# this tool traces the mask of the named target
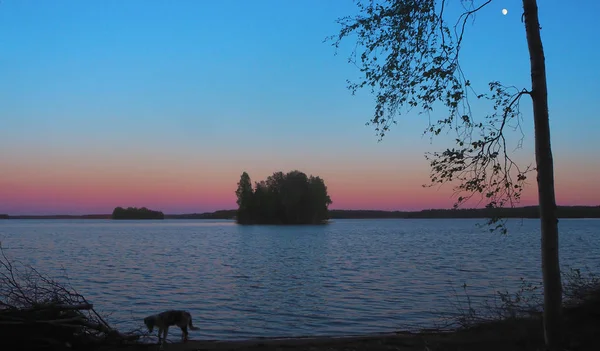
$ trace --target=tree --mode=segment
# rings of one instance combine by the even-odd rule
[[[281,172],[276,172],[264,181],[256,182],[253,190],[250,184],[250,178],[245,171],[242,175],[236,193],[238,197],[238,213],[237,222],[241,224],[315,224],[324,223],[328,218],[328,207],[332,202],[324,182],[320,177],[308,177],[305,173],[295,170],[285,174]]]
[[[244,171],[241,176],[238,185],[236,192],[238,208],[237,216],[238,220],[244,221],[245,219],[250,217],[250,208],[251,210],[253,192],[252,185],[250,177],[247,172]]]
[[[520,116],[519,103],[522,97],[528,95],[532,100],[535,131],[535,149],[541,229],[541,250],[544,291],[544,330],[546,346],[555,351],[562,341],[561,324],[562,289],[559,265],[558,236],[552,153],[550,139],[544,50],[542,45],[536,0],[523,0],[525,29],[530,56],[532,87],[528,90],[506,86],[497,81],[489,82],[489,93],[477,93],[461,69],[459,57],[467,22],[493,1],[464,0],[453,2],[442,0],[372,0],[365,3],[356,1],[361,14],[338,19],[342,27],[339,34],[329,38],[337,49],[344,38],[356,34],[357,46],[348,60],[359,67],[364,76],[356,83],[349,82],[348,87],[353,93],[368,86],[376,97],[375,113],[367,124],[373,124],[381,140],[403,112],[417,109],[419,114],[428,113],[441,106],[449,111],[446,117],[429,124],[426,130],[432,137],[453,129],[457,134],[455,148],[425,155],[430,162],[431,172],[429,185],[457,182],[455,189],[459,195],[455,204],[455,209],[478,193],[490,208],[512,206],[519,201],[529,168],[520,169],[507,153],[506,129],[509,123],[517,123]],[[493,112],[479,119],[474,118],[469,103],[471,97],[492,103]],[[463,5],[464,11],[455,24],[450,26],[445,18],[445,10],[450,3]],[[504,223],[500,218],[492,218],[489,223],[496,225],[490,230],[499,229],[506,234]]]
[[[285,210],[286,215],[285,217],[289,222],[296,223],[302,223],[306,222],[307,213],[309,204],[307,203],[309,192],[309,188],[308,177],[304,173],[297,171],[292,171],[287,173],[281,191],[281,204]]]
[[[137,219],[135,220],[144,219],[164,219],[164,212],[151,210],[145,207],[138,208],[136,207],[129,207],[125,209],[121,207],[116,207],[113,211],[111,218],[115,220],[128,219]]]
[[[332,203],[331,199],[327,193],[327,188],[325,184],[323,179],[319,177],[315,177],[311,176],[308,181],[309,181],[309,203],[313,206],[310,210],[314,217],[312,220],[313,222],[317,220],[317,218],[328,218],[328,206]]]

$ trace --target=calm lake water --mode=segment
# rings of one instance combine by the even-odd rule
[[[193,339],[237,339],[267,336],[340,335],[393,331],[407,325],[431,325],[438,311],[453,311],[454,289],[460,293],[465,282],[471,294],[489,297],[496,290],[513,290],[521,277],[535,281],[540,281],[539,224],[538,220],[512,220],[508,236],[488,232],[476,226],[481,220],[337,220],[326,226],[285,227],[277,226],[239,226],[230,221],[190,220],[139,221],[77,220],[0,220],[0,239],[7,255],[53,276],[61,276],[64,268],[73,286],[94,304],[97,310],[110,314],[108,320],[125,329],[140,327],[144,316],[170,308],[190,309],[200,331],[192,332]],[[600,267],[600,220],[560,220],[562,265],[577,268],[589,267],[597,272]]]

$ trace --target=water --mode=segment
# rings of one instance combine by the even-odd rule
[[[477,296],[490,296],[495,290],[514,289],[520,277],[535,281],[540,281],[539,224],[538,220],[512,220],[508,237],[487,232],[477,227],[478,220],[337,220],[326,226],[281,227],[277,226],[239,226],[230,221],[188,220],[144,221],[70,220],[0,220],[0,238],[8,256],[29,264],[52,276],[61,276],[64,269],[74,287],[94,304],[96,309],[110,315],[107,319],[125,330],[140,327],[144,316],[170,308],[186,309],[192,312],[194,322],[201,330],[192,334],[195,339],[238,339],[269,336],[340,335],[393,331],[406,325],[430,325],[439,312],[453,310],[454,289],[460,292],[464,283],[469,284],[469,292]],[[562,266],[600,268],[599,220],[560,220]]]

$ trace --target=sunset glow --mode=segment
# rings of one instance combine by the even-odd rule
[[[235,208],[235,187],[242,169],[221,172],[205,170],[198,166],[187,168],[183,162],[164,169],[147,164],[121,165],[117,168],[101,170],[90,165],[56,167],[51,164],[38,166],[18,167],[14,165],[3,171],[0,186],[1,205],[0,213],[19,214],[75,214],[110,213],[115,206],[144,206],[170,213],[190,213]],[[427,167],[421,164],[412,171],[387,169],[385,173],[369,169],[358,170],[348,166],[338,165],[335,170],[326,168],[309,170],[324,178],[333,201],[331,208],[350,209],[417,210],[431,208],[449,208],[453,203],[452,190],[450,184],[437,188],[423,188],[422,184],[427,183]],[[570,180],[564,168],[559,168],[557,174],[558,203],[566,205],[594,205],[598,203],[599,186],[590,187],[593,175],[599,173],[597,168],[589,168]],[[531,183],[525,191],[522,205],[537,204],[535,183]],[[253,181],[261,180],[279,169],[249,171]]]
[[[334,19],[356,12],[354,3],[315,1],[241,3],[234,10],[218,2],[150,3],[140,1],[114,2],[104,7],[100,2],[69,2],[69,6],[43,2],[3,2],[0,6],[0,40],[3,44],[0,91],[0,214],[108,214],[117,206],[144,206],[170,214],[193,213],[236,208],[235,189],[241,173],[246,170],[256,182],[277,171],[298,170],[324,178],[335,209],[414,210],[451,207],[455,199],[451,185],[425,189],[430,170],[424,152],[453,147],[454,135],[443,135],[432,141],[421,135],[429,120],[445,118],[446,111],[433,111],[430,117],[408,112],[379,144],[372,126],[364,126],[373,113],[375,101],[367,91],[353,95],[346,89],[346,79],[355,79],[360,72],[345,59],[350,47],[337,56],[322,39],[339,31]],[[599,51],[580,44],[595,40],[581,21],[565,29],[561,20],[576,9],[546,7],[543,16],[556,180],[557,201],[561,205],[600,205],[600,156],[591,150],[599,149],[597,107],[591,105],[600,90],[599,70],[572,72],[600,59]],[[498,79],[511,86],[530,87],[529,59],[521,16],[498,16],[498,8],[478,14],[477,30],[469,31],[462,64],[477,88],[486,89],[487,82]],[[522,100],[524,145],[514,153],[521,165],[534,164],[531,104]],[[538,202],[533,172],[521,204],[530,206]],[[280,18],[272,13],[282,8],[295,16]],[[474,105],[483,115],[490,107]],[[233,16],[226,21],[215,13]],[[514,132],[515,146],[521,134]]]

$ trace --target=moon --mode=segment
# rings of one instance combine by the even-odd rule
[[[502,9],[502,13],[503,15],[507,15],[508,11],[507,9]]]

